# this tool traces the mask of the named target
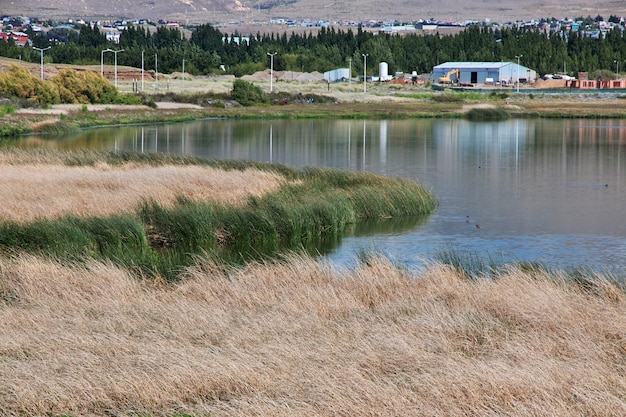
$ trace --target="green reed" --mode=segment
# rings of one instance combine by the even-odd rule
[[[41,220],[25,224],[5,222],[0,224],[0,247],[23,250],[71,259],[91,258],[107,259],[149,275],[160,275],[173,280],[181,269],[193,263],[194,257],[201,253],[229,262],[273,256],[281,252],[309,247],[328,239],[336,240],[344,233],[347,227],[365,219],[384,219],[392,217],[428,215],[438,205],[431,193],[412,181],[369,174],[326,169],[311,168],[296,170],[282,166],[264,164],[263,168],[280,172],[287,177],[298,181],[286,183],[276,191],[260,197],[250,197],[244,206],[224,205],[209,201],[195,202],[181,196],[173,207],[165,207],[154,201],[145,201],[135,213],[119,216],[89,218],[67,217],[56,220]],[[182,158],[152,156],[145,160],[139,155],[122,154],[105,156],[119,163],[131,160],[147,163],[195,163]],[[79,154],[67,157],[67,163],[74,165],[95,163],[103,155]],[[202,161],[226,169],[243,169],[262,164],[218,161]]]

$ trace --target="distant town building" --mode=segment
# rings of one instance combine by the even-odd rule
[[[31,44],[28,34],[22,32],[14,31],[10,31],[6,32],[0,31],[0,38],[6,42],[11,38],[15,41],[16,45],[23,47]]]
[[[434,81],[445,78],[448,74],[455,73],[458,69],[458,81],[455,75],[451,81],[455,83],[464,84],[497,84],[512,85],[518,81],[523,82],[534,82],[537,77],[536,71],[514,62],[447,62],[433,67],[433,77]]]

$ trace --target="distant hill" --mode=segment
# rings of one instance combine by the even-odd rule
[[[477,0],[460,1],[456,0],[400,0],[392,1],[370,0],[346,1],[322,0],[114,0],[107,1],[95,0],[21,0],[17,1],[0,1],[0,15],[23,15],[42,18],[67,19],[100,19],[113,20],[122,18],[129,19],[171,20],[183,23],[226,23],[233,20],[262,21],[278,18],[325,20],[341,19],[358,21],[390,19],[405,21],[431,18],[454,21],[475,20],[483,21],[487,19],[502,22],[547,17],[557,18],[601,15],[607,19],[611,15],[626,16],[626,2],[619,0],[602,0],[591,2],[587,0],[532,0],[526,1],[504,0],[497,1]]]

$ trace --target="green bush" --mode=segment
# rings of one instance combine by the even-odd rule
[[[262,91],[261,88],[248,81],[240,80],[234,80],[233,87],[231,94],[233,99],[245,106],[249,106],[257,104],[264,104],[269,102],[269,98],[267,94]]]
[[[80,129],[74,124],[64,119],[61,119],[53,123],[43,123],[40,127],[34,131],[44,134],[55,135],[69,135],[76,134],[80,133]]]
[[[503,109],[498,107],[499,108],[473,108],[466,114],[466,118],[470,120],[477,121],[494,121],[505,120],[510,118],[510,113]]]
[[[61,101],[65,103],[104,104],[109,104],[114,103],[118,95],[117,89],[101,76],[95,72],[89,71],[77,71],[70,69],[62,69],[56,77],[50,79],[57,87],[61,97]]]
[[[91,71],[78,71],[70,69],[62,69],[59,74],[49,80],[42,80],[34,76],[24,67],[13,65],[8,72],[0,74],[0,89],[8,96],[26,100],[29,105],[46,106],[59,103],[106,104],[115,103],[118,99],[118,90],[100,75]]]
[[[24,67],[12,65],[7,73],[0,73],[0,89],[5,95],[25,99],[31,104],[46,106],[61,102],[58,87],[52,83],[35,77]]]

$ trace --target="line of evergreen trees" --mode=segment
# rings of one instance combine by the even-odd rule
[[[195,28],[188,40],[178,28],[158,27],[154,33],[143,27],[130,27],[121,33],[119,45],[111,44],[97,27],[81,26],[78,36],[68,36],[68,43],[58,43],[46,52],[46,62],[78,64],[100,64],[101,51],[108,48],[125,50],[118,54],[118,64],[140,67],[143,51],[145,70],[154,70],[156,60],[160,74],[182,71],[182,63],[185,59],[185,71],[195,75],[219,72],[222,64],[227,72],[240,76],[268,68],[269,62],[267,53],[278,53],[274,58],[274,70],[313,71],[322,72],[351,65],[354,76],[363,73],[363,54],[368,54],[368,75],[378,72],[377,63],[387,62],[391,71],[427,73],[432,71],[433,66],[448,61],[516,61],[515,56],[522,55],[521,64],[534,69],[540,74],[565,71],[573,75],[580,71],[592,72],[599,69],[614,70],[618,65],[622,68],[626,58],[626,35],[620,30],[609,31],[605,38],[593,39],[575,31],[545,32],[533,29],[506,28],[501,30],[472,25],[456,35],[390,34],[348,29],[321,28],[317,34],[257,34],[240,41],[238,35],[226,36],[213,26],[206,24]],[[30,48],[20,48],[11,42],[0,42],[0,55],[39,63],[40,53]],[[34,46],[41,48],[50,45],[47,35],[31,33]],[[112,63],[114,54],[106,54],[105,63]]]

